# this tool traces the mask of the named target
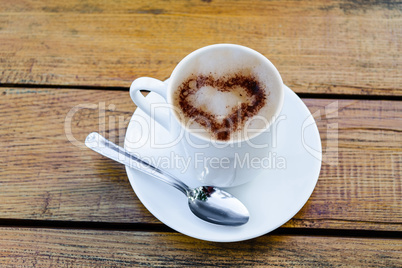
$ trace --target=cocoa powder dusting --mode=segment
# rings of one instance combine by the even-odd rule
[[[224,141],[229,140],[231,135],[242,127],[248,118],[255,116],[266,103],[266,96],[265,89],[256,78],[250,75],[243,75],[239,73],[228,77],[223,77],[216,79],[211,74],[205,75],[192,76],[182,83],[178,89],[178,102],[179,106],[186,117],[193,120],[209,131],[217,140]],[[231,112],[220,122],[217,120],[217,116],[196,106],[189,100],[188,96],[195,94],[198,90],[205,86],[209,86],[214,88],[219,91],[226,92],[231,92],[235,86],[240,86],[251,100],[251,101],[232,108]]]

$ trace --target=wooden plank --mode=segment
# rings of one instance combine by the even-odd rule
[[[135,107],[126,91],[91,90],[2,88],[0,92],[0,180],[1,184],[0,199],[0,219],[15,219],[79,221],[123,223],[159,223],[141,204],[132,190],[122,166],[87,149],[82,143],[88,133],[95,131],[104,132],[107,137],[122,145],[126,128]],[[402,103],[397,101],[339,100],[315,99],[306,99],[305,102],[316,117],[324,150],[324,161],[317,186],[308,203],[285,227],[384,230],[402,231],[402,147]],[[66,126],[71,126],[71,134]],[[71,123],[65,118],[72,118]]]
[[[35,89],[14,89],[1,89],[0,108],[1,131],[0,138],[0,164],[2,188],[0,195],[2,210],[2,218],[58,219],[65,220],[143,222],[157,222],[146,210],[137,199],[129,184],[124,169],[120,164],[106,160],[90,151],[83,145],[86,135],[93,131],[108,131],[107,136],[114,140],[113,136],[123,138],[116,143],[123,145],[124,133],[135,106],[130,100],[127,92],[114,91]],[[65,126],[69,111],[72,118],[71,125],[72,133],[68,137]],[[120,127],[117,121],[111,129],[109,120],[112,116],[116,118],[123,117]]]
[[[295,267],[302,266],[327,267],[332,266],[363,267],[400,267],[402,263],[401,257],[402,239],[357,238],[335,237],[278,235],[266,236],[247,241],[232,243],[215,243],[196,240],[177,233],[124,231],[100,231],[88,230],[0,228],[0,266],[5,267],[17,267],[21,266],[38,267],[84,267],[139,267],[184,266],[188,267],[245,266]]]
[[[83,85],[111,87],[128,87],[133,79],[142,76],[149,76],[161,79],[169,77],[175,65],[186,55],[197,48],[214,43],[237,43],[256,49],[269,58],[278,68],[285,82],[299,93],[317,93],[402,96],[401,52],[402,18],[402,7],[398,1],[324,1],[320,0],[304,2],[296,1],[203,1],[118,1],[51,1],[20,1],[3,1],[0,10],[0,83],[22,84]]]
[[[323,153],[323,164],[317,185],[309,201],[305,206],[286,226],[299,227],[320,228],[325,227],[329,228],[356,229],[361,227],[378,229],[373,225],[392,224],[386,226],[386,230],[401,230],[402,214],[402,184],[400,178],[402,178],[402,103],[397,101],[328,100],[303,99],[316,119],[322,141]],[[387,217],[385,213],[390,213]]]

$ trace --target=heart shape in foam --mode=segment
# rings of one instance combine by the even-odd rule
[[[215,139],[222,141],[226,141],[230,139],[231,134],[242,128],[248,118],[254,117],[266,103],[266,94],[265,89],[261,83],[252,75],[245,75],[238,73],[237,74],[222,76],[216,79],[212,74],[206,75],[192,75],[185,81],[181,85],[178,90],[178,103],[187,120],[193,120],[210,132]],[[207,87],[209,91],[224,92],[231,95],[230,97],[237,100],[237,104],[230,107],[225,107],[229,112],[223,116],[212,112],[203,105],[196,101],[198,92]],[[216,97],[223,94],[215,94],[212,98]]]

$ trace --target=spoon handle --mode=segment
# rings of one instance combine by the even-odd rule
[[[137,157],[133,155],[123,148],[119,146],[108,140],[96,132],[91,132],[87,137],[85,141],[85,145],[89,148],[100,154],[118,162],[125,165],[129,167],[140,171],[158,179],[176,188],[182,192],[186,195],[190,192],[189,187],[165,171],[151,165]]]

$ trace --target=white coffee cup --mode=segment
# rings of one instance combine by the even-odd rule
[[[268,144],[273,134],[270,129],[281,111],[284,97],[283,84],[280,74],[271,62],[261,54],[247,47],[231,44],[216,44],[199,49],[186,56],[175,68],[167,83],[153,78],[143,77],[136,79],[130,87],[130,95],[135,104],[143,111],[177,138],[182,153],[185,158],[190,159],[190,167],[192,176],[204,184],[222,187],[230,187],[240,185],[249,181],[261,170],[256,163],[267,155],[272,145]],[[218,140],[211,131],[200,126],[196,127],[188,123],[191,119],[185,117],[175,98],[180,87],[191,75],[211,75],[217,78],[224,76],[238,75],[241,71],[259,81],[263,86],[266,98],[265,104],[255,116],[250,116],[237,131],[237,135],[230,132],[231,138],[227,140]],[[141,94],[141,90],[155,92],[164,98],[165,103],[153,103]],[[225,103],[225,99],[220,99],[217,103]],[[166,109],[157,109],[162,106]],[[227,98],[233,98],[229,94]],[[253,165],[247,163],[253,161]]]

